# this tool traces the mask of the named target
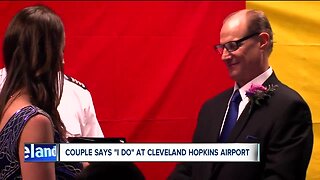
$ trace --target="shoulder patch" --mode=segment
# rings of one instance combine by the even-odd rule
[[[74,78],[65,74],[64,77],[65,79],[79,86],[84,89],[87,89],[85,85],[81,82]]]

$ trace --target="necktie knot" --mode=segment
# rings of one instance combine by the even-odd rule
[[[231,99],[231,102],[234,102],[238,104],[240,103],[242,99],[240,94],[239,90],[236,90],[233,95]]]

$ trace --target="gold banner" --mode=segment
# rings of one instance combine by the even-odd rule
[[[270,58],[270,64],[274,69],[278,77],[281,81],[299,92],[309,105],[311,110],[314,130],[314,145],[313,152],[309,166],[307,176],[307,180],[316,180],[320,179],[319,169],[315,167],[320,167],[320,147],[319,143],[320,139],[320,62],[320,38],[319,34],[320,24],[320,2],[312,1],[307,2],[299,1],[247,1],[245,6],[249,9],[254,9],[263,10],[269,19],[274,32],[274,50]]]

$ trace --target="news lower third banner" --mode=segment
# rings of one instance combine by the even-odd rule
[[[25,144],[25,162],[54,162],[58,161],[69,162],[260,162],[260,145],[256,143],[177,143],[62,143],[60,144]]]

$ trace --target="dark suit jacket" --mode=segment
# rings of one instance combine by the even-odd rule
[[[249,180],[268,179],[300,180],[305,179],[306,172],[309,162],[313,145],[313,135],[310,109],[306,103],[298,93],[280,82],[273,73],[265,82],[264,86],[271,84],[279,86],[272,97],[259,106],[254,103],[250,111],[251,102],[249,102],[240,116],[234,128],[231,133],[227,142],[245,142],[260,143],[260,162],[235,162],[217,163],[213,162],[197,163],[184,163],[178,164],[168,179],[172,180],[189,179],[206,180],[210,179],[221,180]],[[193,142],[209,143],[213,143],[217,142],[226,109],[227,109],[228,101],[233,91],[232,87],[213,98],[207,101],[202,107],[199,114],[197,126],[194,133]]]

